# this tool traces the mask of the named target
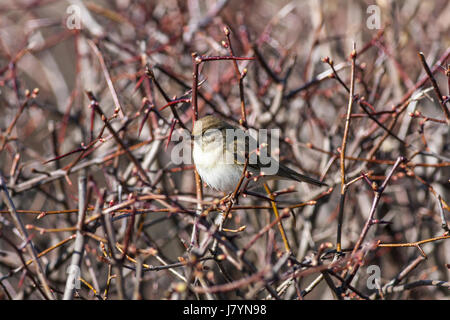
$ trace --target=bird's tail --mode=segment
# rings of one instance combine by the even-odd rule
[[[282,177],[295,180],[299,182],[304,182],[318,186],[328,186],[327,184],[315,179],[299,173],[289,168],[282,164],[280,164],[278,175]]]

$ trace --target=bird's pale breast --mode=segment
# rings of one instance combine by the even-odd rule
[[[197,170],[203,181],[208,184],[212,188],[221,191],[228,192],[233,191],[240,179],[242,173],[243,167],[232,163],[227,163],[224,158],[222,148],[212,148],[204,147],[203,149],[196,143],[194,143],[193,154],[193,159]]]

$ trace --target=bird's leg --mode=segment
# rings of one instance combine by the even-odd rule
[[[218,227],[219,232],[223,230],[223,226],[228,215],[231,209],[231,208],[236,201],[235,197],[233,197],[233,193],[229,193],[220,200],[219,203],[222,204],[228,203],[227,209],[224,211],[220,211],[219,215],[217,217],[214,222]],[[216,252],[218,242],[216,241],[218,240],[214,240],[212,251],[213,253]]]
[[[233,193],[229,193],[227,194],[219,200],[219,204],[224,204],[231,198],[232,194]]]
[[[226,195],[219,201],[219,204],[223,204],[228,203],[228,207],[227,208],[225,211],[221,211],[215,220],[215,224],[219,226],[219,229],[217,230],[222,231],[223,229],[223,225],[226,219],[227,214],[229,211],[229,209],[228,208],[232,206],[234,202],[234,200],[232,196],[232,193],[230,193]]]

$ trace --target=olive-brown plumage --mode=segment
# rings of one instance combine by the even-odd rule
[[[202,179],[211,187],[217,190],[227,192],[233,191],[238,183],[242,174],[247,155],[249,159],[247,170],[256,176],[262,176],[257,180],[260,182],[276,179],[283,179],[294,180],[300,182],[306,182],[318,186],[323,186],[327,184],[310,177],[300,174],[284,165],[268,155],[267,159],[260,158],[260,155],[256,155],[255,150],[258,147],[256,141],[242,130],[231,125],[217,117],[209,115],[195,121],[192,132],[192,136],[194,140],[193,149],[193,159],[197,170]],[[233,139],[229,138],[229,133],[234,133],[236,137]],[[273,172],[273,168],[278,169]]]

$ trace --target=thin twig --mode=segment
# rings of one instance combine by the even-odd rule
[[[350,126],[352,109],[354,98],[355,76],[355,65],[357,53],[356,50],[356,45],[354,42],[353,46],[353,50],[351,54],[352,61],[351,74],[351,81],[349,93],[349,98],[347,110],[346,119],[343,138],[340,153],[340,162],[341,184],[341,188],[339,208],[338,221],[338,225],[336,243],[336,249],[339,254],[341,251],[341,241],[342,227],[344,211],[345,200],[347,187],[346,188],[345,165],[345,154],[348,136]],[[334,67],[332,72],[335,72]]]
[[[424,55],[423,52],[419,52],[418,54],[424,68],[432,84],[436,94],[438,98],[439,103],[444,114],[446,118],[448,124],[450,125],[450,113],[447,107],[436,81],[431,70],[430,69],[427,63]]]
[[[81,264],[84,251],[84,243],[85,241],[83,233],[84,220],[86,213],[86,209],[88,201],[87,197],[86,186],[87,182],[86,171],[82,170],[79,176],[78,185],[78,217],[76,238],[74,246],[74,250],[72,256],[72,260],[70,265],[63,298],[65,300],[72,300],[76,282],[80,280],[75,277],[80,276],[81,268]]]
[[[8,209],[16,227],[19,232],[21,239],[25,245],[29,254],[32,258],[34,263],[35,270],[42,285],[47,299],[54,300],[54,297],[51,291],[43,268],[40,262],[35,248],[33,243],[29,237],[28,233],[20,217],[17,212],[14,204],[9,194],[3,174],[0,171],[0,185],[1,183],[3,202],[7,205]]]

